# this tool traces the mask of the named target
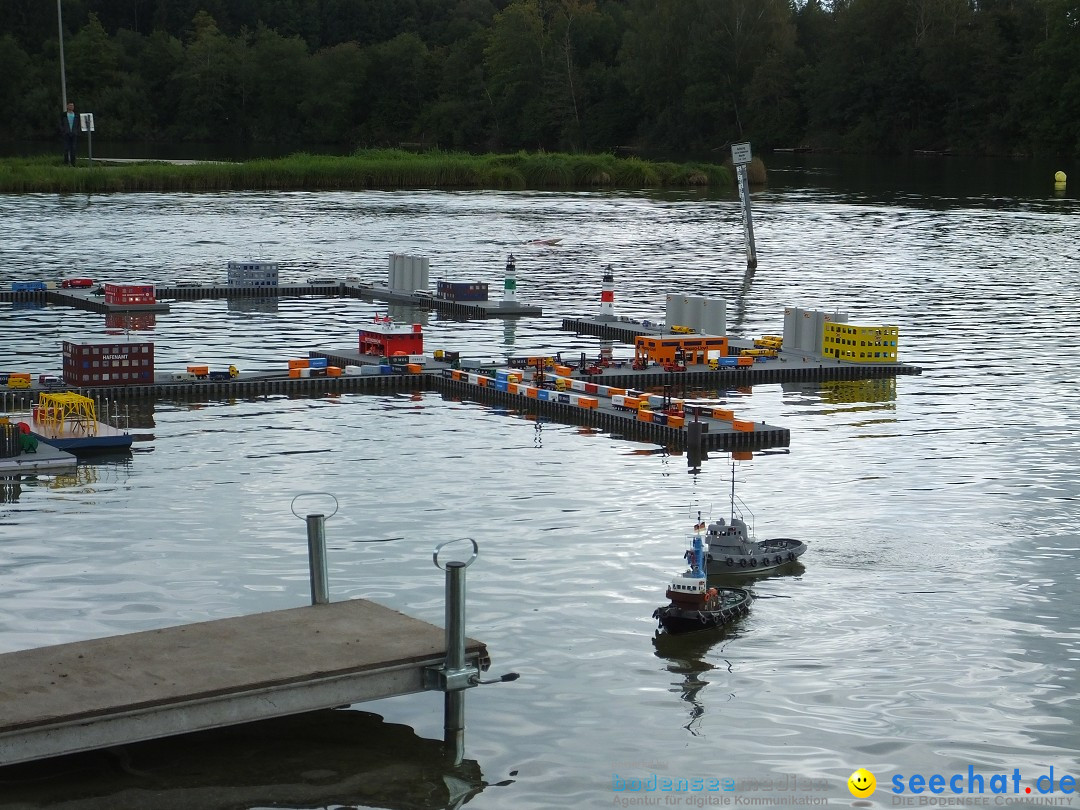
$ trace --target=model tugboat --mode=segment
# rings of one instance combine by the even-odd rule
[[[777,538],[758,541],[752,538],[745,522],[736,510],[736,502],[749,514],[745,505],[736,498],[734,491],[734,465],[733,461],[731,491],[731,517],[727,523],[723,518],[709,524],[705,539],[707,546],[707,561],[715,566],[720,566],[725,574],[750,574],[769,570],[794,561],[808,549],[806,543],[793,538]]]
[[[746,613],[753,598],[748,590],[740,588],[707,588],[705,568],[705,551],[701,533],[705,525],[699,520],[695,530],[692,546],[684,555],[691,567],[687,572],[674,576],[666,592],[666,597],[671,600],[669,605],[657,609],[653,615],[658,621],[660,629],[670,634],[679,634],[723,627],[738,617]]]

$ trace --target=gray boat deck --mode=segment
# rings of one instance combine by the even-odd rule
[[[52,472],[69,470],[77,467],[78,461],[76,456],[44,442],[39,442],[36,451],[31,453],[22,452],[17,456],[0,458],[0,476],[30,474],[41,472]]]
[[[445,630],[366,600],[350,600],[0,654],[0,766],[9,764],[423,691],[423,669],[445,662]],[[466,640],[466,658],[471,664],[486,665],[487,650],[479,641]]]

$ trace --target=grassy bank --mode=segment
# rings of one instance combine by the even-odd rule
[[[729,169],[718,164],[653,162],[609,155],[580,155],[522,152],[506,155],[474,155],[440,152],[413,153],[399,150],[366,150],[344,157],[297,154],[281,159],[254,160],[241,163],[201,163],[189,165],[150,162],[121,164],[81,159],[78,167],[65,166],[58,158],[16,158],[0,160],[0,193],[264,190],[330,190],[412,188],[459,188],[516,190],[609,188],[614,189],[717,187],[731,187],[734,178]]]

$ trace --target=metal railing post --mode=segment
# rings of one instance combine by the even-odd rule
[[[336,496],[323,492],[308,492],[298,494],[293,498],[290,509],[296,517],[305,521],[307,530],[309,573],[312,605],[328,604],[330,601],[328,579],[328,570],[325,533],[325,521],[337,513],[339,506]],[[295,503],[298,499],[311,496],[323,496],[333,500],[334,510],[328,515],[313,513],[303,517],[295,510]]]
[[[310,514],[306,516],[311,598],[313,605],[330,603],[329,593],[325,535],[325,516],[321,514]]]
[[[466,562],[454,561],[446,564],[446,657],[445,668],[448,673],[460,671],[465,667],[465,586]],[[455,766],[463,761],[465,720],[464,714],[465,690],[458,689],[445,692],[444,709],[444,743],[452,754]]]

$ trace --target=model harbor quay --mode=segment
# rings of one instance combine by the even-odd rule
[[[401,325],[382,317],[361,329],[357,350],[310,350],[307,357],[287,360],[288,368],[272,373],[210,372],[207,366],[193,366],[184,372],[151,371],[140,365],[122,373],[131,380],[100,382],[76,368],[89,355],[65,343],[65,382],[83,396],[114,399],[192,399],[207,400],[274,395],[305,396],[433,390],[445,396],[493,403],[571,424],[597,427],[618,435],[680,449],[687,447],[689,423],[702,423],[692,433],[702,449],[749,450],[789,445],[790,433],[784,428],[742,418],[732,408],[698,405],[676,395],[694,386],[737,388],[770,383],[860,379],[918,373],[918,368],[895,363],[863,366],[835,361],[810,363],[794,358],[752,356],[752,364],[720,365],[723,359],[749,358],[729,339],[698,336],[638,337],[635,360],[578,357],[571,366],[564,356],[511,358],[504,368],[465,360],[456,353],[439,350],[424,356],[420,324]],[[702,350],[679,348],[679,365],[646,359],[672,347],[709,342],[724,350],[724,356],[709,359]],[[126,344],[102,348],[110,359],[131,351],[134,363],[152,362],[152,344]],[[30,407],[40,393],[38,384],[5,392],[17,407]]]
[[[114,399],[255,397],[276,394],[310,396],[344,393],[432,389],[450,397],[471,398],[676,448],[686,448],[689,434],[699,449],[742,450],[789,445],[788,429],[744,419],[728,408],[698,405],[685,399],[691,388],[740,388],[763,384],[863,379],[921,373],[921,368],[898,362],[898,328],[889,326],[860,326],[849,323],[846,313],[785,308],[783,334],[747,340],[726,336],[726,303],[722,300],[669,292],[663,324],[614,316],[614,276],[609,266],[604,270],[599,312],[593,317],[562,320],[562,329],[601,339],[597,356],[509,358],[504,365],[463,360],[458,353],[439,350],[425,355],[420,324],[398,324],[381,315],[360,329],[357,350],[308,350],[308,357],[292,359],[280,372],[254,374],[195,365],[173,373],[156,369],[152,343],[77,344],[65,341],[63,379],[43,374],[35,384],[27,372],[10,373],[4,381],[16,406],[29,407],[39,388],[75,387],[80,394]],[[329,278],[312,278],[292,291],[299,294],[365,295],[469,317],[518,317],[541,312],[518,301],[516,259],[510,254],[503,273],[502,299],[489,302],[487,283],[439,280],[436,295],[430,293],[427,258],[390,254],[387,285],[365,287]],[[227,286],[219,287],[181,283],[155,292],[181,298],[239,294],[278,295],[282,293],[276,262],[229,262]],[[145,307],[157,304],[153,286],[107,284],[103,306]],[[88,278],[56,288],[11,290],[9,295],[62,295],[85,300]],[[616,360],[612,349],[616,342],[633,343],[634,358]]]

